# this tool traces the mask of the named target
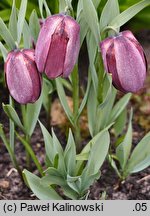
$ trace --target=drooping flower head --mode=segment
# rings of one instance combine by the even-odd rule
[[[25,49],[19,50],[18,49],[11,51],[8,55],[5,64],[5,73],[6,81],[10,94],[18,103],[23,104],[29,103],[33,103],[39,98],[41,91],[41,78],[36,66],[34,59],[34,50],[29,49]]]
[[[62,14],[58,14],[49,17],[45,20],[40,31],[36,46],[35,53],[35,60],[39,71],[41,72],[45,72],[48,77],[51,78],[55,78],[59,76],[68,77],[72,70],[77,60],[78,55],[80,46],[80,34],[79,36],[80,29],[79,25],[72,17]]]
[[[123,31],[116,36],[110,37],[102,41],[100,44],[101,51],[105,69],[108,73],[112,74],[112,78],[114,86],[121,91],[126,93],[127,92],[136,92],[142,88],[143,87],[146,76],[147,64],[145,56],[143,49],[132,33],[133,32],[127,31]]]

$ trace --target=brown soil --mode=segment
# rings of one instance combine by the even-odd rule
[[[89,199],[99,199],[104,191],[106,192],[106,199],[125,199],[123,200],[132,199],[146,200],[150,199],[150,167],[141,172],[132,175],[127,178],[124,182],[120,183],[118,178],[115,172],[106,161],[102,167],[101,171],[102,173],[101,178],[91,186],[89,194]],[[19,200],[24,199],[28,200],[36,198],[28,188],[24,184],[21,180],[18,174],[11,163],[9,155],[4,145],[0,139],[0,199],[14,199]],[[150,119],[148,114],[150,114],[150,84],[150,80],[148,77],[144,90],[139,94],[132,97],[131,103],[134,107],[134,117],[133,126],[134,130],[133,139],[133,144],[136,145],[139,141],[150,129]],[[38,126],[37,126],[32,138],[32,146],[40,162],[44,167],[45,154],[42,134]],[[26,168],[25,161],[25,151],[23,146],[17,141],[15,150],[16,152],[18,161],[22,168]],[[144,41],[143,43],[147,57],[149,65],[150,65],[150,48],[149,43],[150,37],[149,39],[146,35],[147,41],[145,42],[142,32],[139,36],[139,40]],[[0,108],[0,123],[4,124],[5,131],[8,135],[8,120],[3,111],[1,106]],[[65,137],[64,135],[57,126],[54,126],[56,133],[64,145],[65,143]],[[0,103],[5,102],[7,97],[6,90],[2,89],[0,91],[0,95],[2,95]],[[43,111],[40,118],[46,124],[46,119],[44,111]],[[33,165],[31,169],[35,174],[39,174]]]

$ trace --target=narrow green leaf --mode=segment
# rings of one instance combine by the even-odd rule
[[[36,166],[38,170],[41,175],[42,177],[43,175],[43,170],[41,165],[38,160],[38,159],[35,154],[31,146],[25,139],[25,138],[22,137],[16,132],[17,137],[21,142],[24,146],[27,151],[31,156],[32,159]]]
[[[88,31],[89,27],[86,22],[83,12],[82,11],[80,15],[77,19],[78,24],[79,22],[80,28],[80,46],[81,46]]]
[[[0,124],[0,136],[8,152],[14,167],[18,170],[19,174],[20,173],[20,169],[18,165],[18,163],[16,159],[16,156],[13,151],[11,147],[10,148],[10,143],[8,141],[4,132],[2,124]]]
[[[103,102],[99,104],[99,109],[103,109],[106,105],[107,107],[107,103],[109,103],[110,106],[110,100],[112,97],[112,90],[113,92],[112,85],[112,76],[108,75],[110,74],[105,74],[107,75],[105,76],[103,86],[104,84],[103,89]],[[106,89],[105,87],[108,85],[108,86]]]
[[[97,8],[99,5],[101,1],[102,0],[92,0],[95,7],[97,10]]]
[[[53,128],[52,127],[52,132],[53,144],[55,149],[57,153],[62,154],[63,154],[63,149],[55,133],[54,132]]]
[[[69,81],[71,80],[64,79],[62,77],[61,82],[64,87],[65,88],[69,90],[71,93],[73,91],[72,82]],[[68,78],[70,79],[70,77]]]
[[[103,9],[101,14],[100,21],[100,30],[104,29],[105,27],[109,25],[109,24],[112,20],[113,19],[119,14],[119,7],[118,0],[108,0]]]
[[[98,46],[100,39],[100,32],[99,28],[98,19],[97,13],[92,1],[93,0],[83,0],[83,11],[85,19],[95,38],[97,45]],[[90,17],[89,15],[90,13]]]
[[[46,16],[46,17],[51,15],[51,13],[47,4],[46,0],[38,0],[40,13],[43,20],[44,18],[44,13],[43,15],[44,8],[45,6]]]
[[[115,132],[116,136],[120,135],[125,127],[127,118],[127,109],[125,108],[119,116],[116,121],[113,127],[114,127]]]
[[[17,30],[17,34],[18,32],[17,37],[17,41],[18,45],[20,42],[23,29],[25,18],[27,6],[27,0],[23,0],[22,2],[21,0],[21,3],[18,15]]]
[[[106,131],[102,133],[99,139],[96,139],[95,143],[91,146],[91,148],[87,164],[85,170],[86,168],[86,175],[88,176],[96,174],[98,172],[102,165],[108,152],[110,141],[110,137],[108,131]]]
[[[6,61],[7,56],[8,52],[4,45],[0,42],[0,50],[2,54],[4,61]]]
[[[82,12],[83,8],[83,0],[79,0],[78,2],[77,9],[77,20],[78,18],[79,17],[81,12]],[[97,10],[98,5],[100,4],[101,0],[92,0],[93,4]]]
[[[53,164],[55,155],[54,152],[53,140],[50,134],[43,124],[39,121],[39,122],[42,132],[44,140],[45,147],[46,153],[47,156],[52,164]]]
[[[109,26],[113,26],[115,28],[121,27],[123,25],[127,22],[143,9],[148,6],[150,5],[150,0],[144,0],[142,1],[141,1],[136,4],[135,4],[127,9],[127,10],[124,11],[113,19],[110,23]]]
[[[79,181],[80,181],[80,177],[72,177],[68,175],[67,176],[67,183],[71,189],[79,194],[80,193],[80,189],[78,185]]]
[[[41,180],[42,184],[46,186],[47,184],[47,186],[52,185],[60,185],[58,186],[66,185],[66,183],[63,177],[59,172],[58,170],[52,167],[49,167],[46,171],[46,176],[42,177]]]
[[[64,195],[68,197],[73,200],[77,200],[79,197],[78,193],[77,193],[73,190],[67,185],[62,187]]]
[[[64,156],[64,158],[67,170],[67,172],[70,176],[74,176],[75,169],[76,159],[76,150],[75,143],[72,132],[71,133],[71,128],[69,131],[68,141],[65,149]]]
[[[52,128],[53,145],[55,147],[53,147],[56,153],[54,153],[58,155],[58,169],[60,173],[64,176],[66,176],[66,170],[64,158],[64,154],[63,149],[58,139],[53,130]]]
[[[25,20],[23,28],[23,38],[24,48],[25,48],[29,49],[31,45],[31,34],[30,29],[27,22]]]
[[[46,17],[50,16],[51,14],[50,10],[47,4],[46,0],[44,0],[44,5],[46,12]]]
[[[115,105],[113,108],[112,112],[111,113],[110,122],[112,122],[116,120],[120,114],[124,109],[127,105],[130,99],[132,94],[130,93],[127,94],[120,99]]]
[[[133,114],[131,110],[131,112],[129,122],[128,129],[126,133],[125,137],[122,143],[120,143],[116,150],[116,155],[120,163],[122,170],[124,170],[126,166],[130,153],[132,144],[132,116]]]
[[[89,93],[91,82],[91,77],[90,72],[88,76],[88,81],[86,91],[83,99],[82,100],[80,107],[79,106],[78,117],[77,117],[78,119],[81,114],[86,104],[88,99]]]
[[[101,148],[104,150],[104,153],[106,149],[108,144],[107,142],[109,139],[108,134],[108,130],[111,126],[110,124],[109,126],[100,132],[89,141],[78,156],[79,157],[81,158],[82,156],[85,157],[87,153],[88,157],[89,157],[89,154],[93,145],[96,143],[97,143],[97,146],[99,142],[100,146],[101,146],[103,142],[104,146],[104,147]],[[77,165],[77,169],[78,171],[83,163],[82,161],[78,161]],[[103,141],[101,144],[102,137],[104,140],[106,137],[106,142],[104,145]],[[104,155],[103,155],[99,162],[99,164],[102,162]],[[100,151],[99,154],[101,154]]]
[[[71,8],[72,7],[71,3],[72,5],[72,0],[64,0],[66,1],[66,5],[70,7]]]
[[[0,19],[0,35],[4,40],[10,49],[13,50],[16,46],[15,42],[10,32],[5,24],[1,18]]]
[[[38,0],[40,13],[42,18],[43,19],[44,19],[43,10],[43,4],[44,0]]]
[[[79,17],[80,16],[83,9],[83,4],[82,0],[80,0],[78,1],[77,10],[77,21]]]
[[[40,29],[39,19],[38,18],[37,14],[35,10],[33,10],[29,19],[29,26],[31,33],[31,34],[33,38],[35,43],[36,43]]]
[[[41,178],[38,177],[30,172],[26,170],[24,170],[23,173],[24,173],[28,183],[30,187],[33,192],[39,199],[44,200],[62,200],[62,199],[58,194],[52,187],[48,186],[47,186],[41,182]]]
[[[49,80],[43,78],[43,93],[42,102],[45,109],[48,115],[50,115],[51,98],[51,94],[54,90],[54,88],[52,84]]]
[[[96,174],[92,175],[90,175],[90,176],[86,173],[85,172],[83,176],[81,176],[81,184],[80,189],[81,193],[83,193],[84,194],[95,181],[99,179],[101,174],[99,170]]]
[[[11,120],[20,128],[25,132],[25,129],[21,122],[19,117],[17,113],[14,108],[10,105],[7,105],[3,104],[2,107],[3,105],[3,109],[4,111]]]
[[[9,138],[10,146],[13,152],[14,152],[15,148],[15,132],[14,134],[15,130],[15,126],[14,121],[12,121],[11,117],[9,120]],[[12,97],[10,95],[9,98],[9,105],[13,107],[14,107],[14,101]]]
[[[88,160],[89,154],[90,153],[80,153],[82,154],[78,154],[76,157],[76,160],[83,161],[84,161]]]
[[[90,63],[89,70],[91,74],[92,80],[92,81],[95,93],[97,99],[97,95],[98,83],[98,78],[97,74],[96,69],[93,63],[91,65]]]
[[[98,115],[98,119],[99,119],[101,120],[97,121],[97,131],[100,131],[107,127],[107,126],[111,124],[112,126],[115,122],[114,121],[110,121],[110,116],[113,108],[117,90],[116,89],[111,86],[111,91],[109,96],[108,94],[108,98],[105,98],[103,103],[101,104],[100,105],[98,111],[97,110]],[[104,88],[106,87],[106,83],[105,81]],[[105,91],[104,89],[103,91]],[[109,94],[109,92],[107,93]],[[109,101],[108,99],[109,97]]]
[[[9,21],[9,29],[15,41],[17,41],[17,11],[15,5],[15,0],[13,0],[12,10],[11,13]]]
[[[95,92],[92,84],[89,91],[89,94],[87,104],[87,110],[88,118],[89,130],[92,137],[94,136],[95,127],[97,119],[97,114],[96,116],[97,108],[97,102]]]
[[[112,155],[108,155],[108,159],[110,164],[115,171],[119,177],[120,179],[121,177],[121,175],[114,160],[111,156]]]
[[[91,65],[94,64],[97,51],[97,44],[92,33],[90,31],[87,35],[86,40],[87,38],[87,46],[88,50],[89,60]]]
[[[30,135],[31,136],[37,123],[38,119],[42,104],[42,93],[40,97],[34,104],[27,104],[26,111],[26,128],[28,135]]]
[[[149,166],[150,166],[150,155],[146,157],[146,158],[136,165],[135,166],[131,172],[131,173],[135,173],[139,172],[143,170]]]
[[[65,0],[59,0],[59,13],[64,12],[67,5],[66,4]]]
[[[150,131],[148,134],[143,137],[143,138],[137,145],[134,149],[132,153],[128,163],[127,166],[126,172],[128,173],[132,173],[135,172],[140,171],[145,168],[149,166],[150,164]]]
[[[66,114],[68,118],[72,124],[73,126],[74,124],[74,123],[72,119],[73,119],[73,115],[69,107],[66,97],[64,89],[61,83],[61,81],[58,77],[58,79],[56,79],[56,85],[59,98]]]

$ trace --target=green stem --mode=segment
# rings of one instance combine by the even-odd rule
[[[23,180],[22,173],[22,172],[19,166],[15,155],[6,137],[4,131],[2,127],[2,125],[0,125],[0,134],[1,138],[5,145],[9,154],[14,167],[16,168],[22,180]]]
[[[27,148],[26,147],[25,145],[26,153],[26,165],[28,169],[31,169],[31,158]],[[27,135],[25,137],[26,142],[30,145],[30,137],[31,136]]]
[[[21,105],[21,109],[23,122],[23,126],[25,127],[26,130],[26,105]]]
[[[44,175],[43,172],[43,171],[42,167],[37,158],[29,143],[25,140],[27,139],[22,138],[16,131],[16,134],[19,140],[21,141],[29,155],[30,155],[36,166],[38,170],[42,177]]]
[[[14,130],[15,132],[15,127],[14,123],[10,118],[9,121],[9,133],[10,135],[9,140],[10,146],[12,150],[13,154],[14,152],[14,145],[15,135]],[[9,97],[9,103],[14,109],[14,101],[12,97],[10,95]]]
[[[120,33],[116,30],[118,29],[116,29],[112,26],[108,26],[104,28],[102,32],[102,34],[104,34],[109,31],[111,30],[112,31],[116,34],[114,35],[118,35]]]
[[[65,14],[70,15],[73,17],[74,17],[74,11],[70,2],[71,1],[65,0],[66,3]]]
[[[79,78],[77,65],[76,65],[72,73],[72,77],[73,93],[73,108],[74,124],[74,128],[75,132],[74,130],[76,144],[77,152],[81,151],[80,150],[80,129],[79,120],[80,120],[78,116],[79,102]]]
[[[26,125],[27,124],[26,121],[26,105],[21,105],[22,117],[23,121],[23,125],[25,129],[27,128]],[[30,168],[30,164],[31,160],[30,155],[25,147],[26,155],[26,165],[28,169]],[[30,143],[30,137],[26,132],[25,136],[26,142],[29,143]]]
[[[49,101],[48,102],[47,115],[47,127],[48,131],[50,131],[50,127],[51,117],[51,111],[52,97],[50,93],[48,96]]]
[[[97,95],[98,95],[97,97],[98,101],[98,105],[103,102],[103,86],[104,82],[103,84],[104,80],[104,70],[102,58],[99,53],[98,53],[97,57],[96,62],[98,66],[97,65],[98,80],[98,87],[97,92],[98,90]]]

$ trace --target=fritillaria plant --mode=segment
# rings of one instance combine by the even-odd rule
[[[116,154],[109,153],[111,133],[108,131],[112,126],[115,131],[116,137],[122,133],[126,122],[126,107],[130,98],[132,93],[139,91],[143,87],[146,76],[146,61],[143,49],[130,31],[124,31],[119,33],[120,27],[128,21],[141,10],[150,4],[149,0],[144,0],[139,2],[121,13],[119,10],[119,5],[117,0],[108,0],[101,12],[99,21],[97,10],[102,1],[86,0],[79,0],[77,6],[77,11],[71,6],[72,0],[59,0],[59,11],[52,16],[45,0],[39,3],[41,18],[33,11],[29,20],[29,25],[25,18],[27,4],[27,0],[21,2],[20,11],[17,13],[14,0],[8,29],[2,20],[0,20],[0,33],[6,44],[9,49],[9,53],[0,41],[0,46],[5,62],[5,74],[7,86],[11,95],[21,106],[22,119],[15,109],[13,98],[10,98],[10,104],[3,105],[4,110],[10,119],[10,142],[7,138],[1,124],[0,131],[0,135],[7,149],[16,168],[27,184],[39,199],[88,199],[89,188],[100,176],[100,169],[106,157],[121,179],[125,179],[129,174],[143,169],[150,165],[150,153],[148,149],[150,133],[148,133],[141,141],[131,155],[132,131],[132,111],[130,117],[127,132],[120,143],[116,148]],[[64,150],[52,128],[51,134],[39,120],[41,130],[43,134],[46,154],[45,172],[43,169],[30,144],[31,138],[39,117],[41,107],[42,103],[49,115],[50,107],[50,93],[56,90],[61,103],[72,127],[69,131],[66,145]],[[17,156],[15,153],[15,133],[25,147],[27,154],[28,168],[31,157],[37,168],[41,176],[41,178],[26,170],[23,171],[23,176],[17,161]],[[84,40],[86,43],[89,60],[86,89],[83,87],[81,92],[79,81],[78,55]],[[84,108],[87,109],[88,121],[88,128],[92,139],[82,148],[80,129],[80,117]],[[73,103],[73,112],[70,108],[66,96],[66,87],[72,97]],[[117,89],[126,94],[120,100],[116,102]],[[18,126],[23,131],[24,136],[20,135],[17,130]],[[45,6],[46,17],[43,16]],[[120,167],[117,166],[116,160],[118,160]],[[123,121],[119,120],[124,116]],[[111,8],[112,13],[108,13]],[[119,129],[115,126],[119,124]],[[146,149],[142,154],[142,149]]]

